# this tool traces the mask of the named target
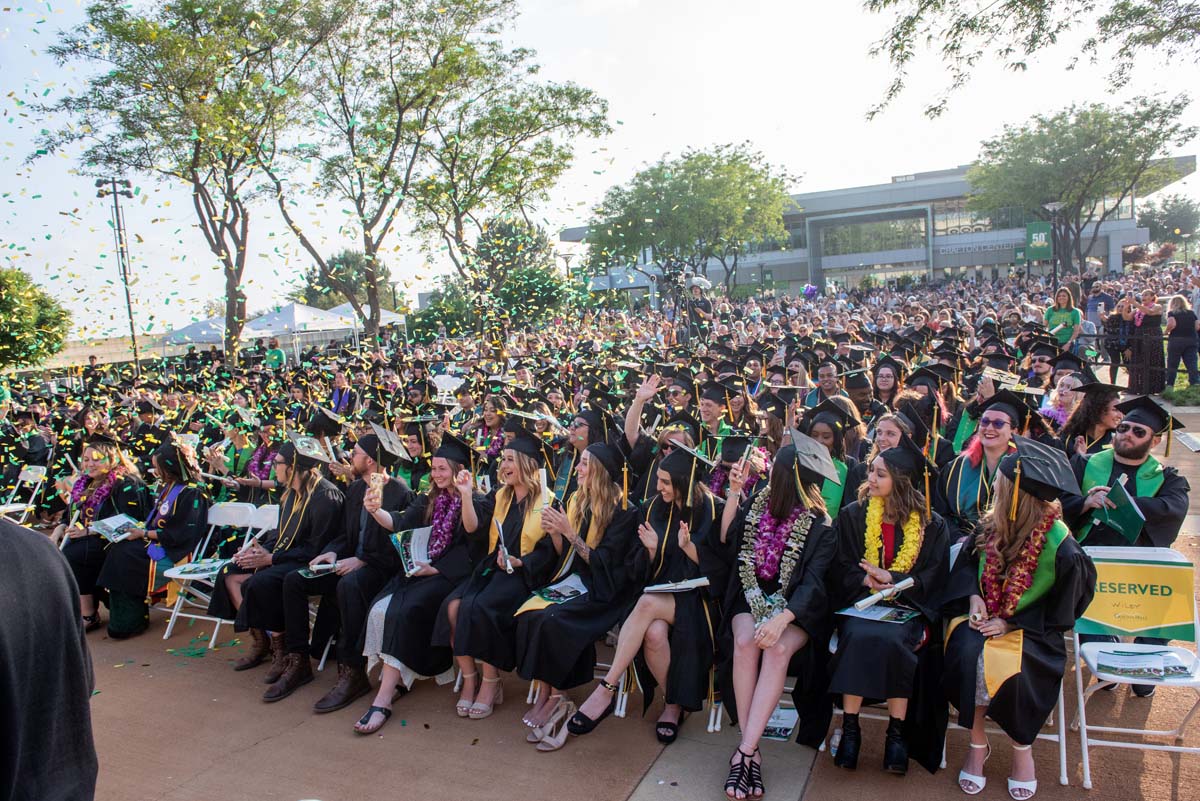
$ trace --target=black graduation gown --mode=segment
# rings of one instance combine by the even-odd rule
[[[93,594],[108,551],[108,541],[97,534],[68,540],[62,550],[75,577],[81,595]],[[79,519],[79,525],[86,526],[97,521],[120,514],[125,514],[139,521],[145,522],[150,514],[152,499],[146,486],[137,478],[126,476],[114,484],[109,495],[88,520]]]
[[[400,661],[419,675],[436,676],[453,665],[453,653],[448,644],[438,645],[431,644],[442,604],[452,591],[471,574],[473,565],[468,539],[485,533],[490,522],[491,508],[490,496],[476,495],[472,498],[480,528],[470,535],[464,529],[460,518],[449,545],[430,565],[438,571],[436,575],[407,577],[402,571],[396,574],[380,593],[379,598],[391,596],[385,618],[382,652]],[[424,526],[429,496],[422,493],[394,523],[397,531]]]
[[[529,554],[519,557],[524,504],[513,502],[501,524],[506,548],[512,557],[521,559],[523,563],[510,574],[496,566],[498,545],[475,566],[473,573],[446,598],[432,640],[435,645],[452,645],[455,656],[468,656],[487,663],[504,672],[511,671],[516,667],[516,621],[514,614],[535,588],[542,586],[551,566],[551,558],[538,550],[554,552],[548,537],[543,537]],[[449,602],[460,600],[453,640],[451,644],[447,614]],[[487,538],[490,529],[485,527],[481,533]],[[495,495],[493,491],[491,501],[494,509]]]
[[[672,593],[675,604],[674,624],[670,627],[669,642],[671,655],[665,696],[667,704],[677,704],[690,711],[699,710],[709,695],[719,611],[714,601],[718,599],[719,587]],[[653,558],[638,539],[629,568],[631,578],[642,586],[689,580],[706,574],[705,565],[697,565],[678,546],[680,508],[673,510],[656,493],[638,520],[647,519],[660,535]],[[701,560],[707,562],[705,543],[720,521],[720,507],[714,498],[705,494],[690,511],[688,525]],[[644,712],[652,705],[657,684],[639,652],[634,665],[643,694]]]
[[[229,562],[218,574],[208,612],[211,616],[235,620],[235,632],[256,628],[279,632],[284,631],[285,622],[282,591],[284,576],[303,567],[322,551],[322,546],[339,535],[344,498],[342,492],[325,479],[321,479],[313,489],[308,499],[298,503],[294,492],[285,493],[280,510],[280,529],[267,533],[261,544],[272,554],[272,565],[251,571],[244,570]],[[242,584],[243,602],[239,608],[234,608],[225,586],[224,575],[252,572],[254,574]]]
[[[1092,601],[1096,582],[1096,572],[1091,560],[1072,537],[1066,537],[1054,555],[1055,576],[1053,586],[1045,595],[1021,610],[1007,621],[1024,632],[1020,673],[1006,680],[991,699],[987,713],[1017,744],[1031,745],[1056,704],[1067,661],[1064,633],[1070,630]],[[959,710],[959,724],[970,729],[974,720],[978,661],[987,639],[964,622],[955,627],[945,647],[943,681],[947,700]],[[947,621],[968,613],[970,595],[982,595],[978,576],[979,556],[971,540],[962,549],[950,575],[943,598],[943,613]]]
[[[644,507],[656,493],[656,475],[661,455],[654,440],[642,434],[633,448],[628,448],[628,441],[622,437],[620,441],[622,451],[628,451],[626,455],[630,473],[630,499]]]
[[[526,612],[517,617],[517,672],[522,678],[543,681],[557,689],[569,689],[592,681],[596,662],[595,643],[626,615],[638,596],[640,585],[633,581],[628,570],[633,547],[642,547],[637,539],[638,513],[636,505],[626,510],[616,509],[599,543],[591,552],[588,563],[575,554],[569,571],[558,576],[570,547],[564,540],[564,554],[557,559],[553,575],[561,580],[571,573],[578,574],[588,591],[583,596],[539,610]],[[579,535],[586,538],[586,527]]]
[[[875,701],[897,696],[911,699],[904,725],[904,736],[912,756],[932,773],[939,767],[947,713],[941,686],[941,618],[936,596],[948,578],[948,536],[945,521],[934,512],[925,529],[921,550],[910,574],[893,573],[896,583],[911,575],[917,584],[900,596],[903,604],[918,609],[920,616],[905,624],[871,621],[837,615],[838,648],[829,661],[830,693],[860,695]],[[835,524],[838,540],[837,552],[829,578],[831,595],[837,598],[834,609],[841,609],[871,594],[862,582],[865,574],[858,564],[863,559],[867,506],[857,501],[841,511]],[[900,526],[895,533],[897,553],[904,542]],[[926,643],[917,648],[924,635]]]
[[[800,682],[806,682],[811,673],[807,668],[810,661],[809,654],[817,643],[827,643],[831,626],[831,614],[826,578],[836,552],[836,537],[829,515],[815,516],[798,561],[784,594],[787,600],[787,608],[795,617],[793,623],[809,635],[809,643],[793,656],[788,675],[798,675],[798,692]],[[731,719],[736,725],[737,717],[733,679],[733,660],[734,648],[732,622],[736,615],[750,612],[739,574],[739,554],[747,536],[756,537],[756,532],[748,531],[745,524],[752,498],[745,502],[731,526],[725,544],[720,544],[718,531],[709,538],[707,547],[724,570],[715,567],[709,579],[723,588],[724,607],[717,642],[717,682]],[[764,594],[774,593],[779,587],[779,581],[764,582],[759,578],[758,583]],[[825,689],[823,685],[817,690],[822,696]]]
[[[1126,489],[1145,518],[1145,525],[1134,546],[1168,548],[1173,545],[1188,514],[1190,486],[1188,480],[1173,467],[1163,464],[1163,485],[1153,497],[1138,497],[1135,476],[1136,469],[1130,471]],[[1084,497],[1070,494],[1062,496],[1063,520],[1077,537],[1082,526],[1090,519],[1091,512],[1083,510]],[[1099,522],[1091,528],[1084,540],[1086,546],[1126,546],[1130,543],[1118,532]],[[1076,478],[1082,483],[1087,458],[1076,456],[1071,461]],[[1114,467],[1108,482],[1111,487],[1121,467],[1114,459]]]
[[[157,530],[158,542],[165,552],[167,558],[176,563],[188,556],[203,538],[207,530],[208,497],[196,486],[186,486],[180,492],[170,513],[160,520]],[[147,597],[150,583],[150,557],[147,552],[148,541],[140,539],[123,541],[110,545],[96,583],[110,590],[116,590],[138,599]],[[163,504],[162,492],[153,503]],[[143,521],[149,517],[149,509]]]

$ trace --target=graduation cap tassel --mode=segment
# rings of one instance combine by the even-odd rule
[[[691,469],[687,487],[686,504],[689,509],[692,506],[695,481],[695,475],[697,467],[697,460],[693,457],[691,465]]]
[[[1168,422],[1166,434],[1166,440],[1165,457],[1170,457],[1172,434],[1173,424],[1174,420],[1172,416],[1168,415]]]
[[[1018,457],[1015,468],[1014,485],[1009,514],[1010,521],[1015,520],[1017,511],[1021,472],[1021,462]]]
[[[930,486],[930,472],[927,466],[924,470],[924,495],[926,518],[931,517]]]

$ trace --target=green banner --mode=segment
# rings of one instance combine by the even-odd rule
[[[1016,247],[1014,249],[1013,262],[1024,262],[1027,260],[1025,247]]]
[[[1053,249],[1051,231],[1051,224],[1047,222],[1035,222],[1027,224],[1026,229],[1027,236],[1026,243],[1026,258],[1032,261],[1049,260],[1053,258]]]

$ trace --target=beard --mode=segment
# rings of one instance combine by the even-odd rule
[[[1124,437],[1119,437],[1114,441],[1113,445],[1116,455],[1129,460],[1140,460],[1145,458],[1149,453],[1153,444],[1153,438],[1148,438],[1144,443],[1138,444],[1128,443]]]

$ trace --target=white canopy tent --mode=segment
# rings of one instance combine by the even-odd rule
[[[344,318],[348,326],[353,323],[356,326],[361,326],[361,322],[350,303],[347,302],[329,309],[329,313],[336,314]],[[405,316],[388,310],[380,310],[380,325],[401,324],[405,324]],[[369,313],[370,307],[365,305],[364,309]]]
[[[222,315],[198,321],[184,327],[172,331],[164,336],[160,343],[164,345],[211,344],[222,344],[224,339],[224,316]]]
[[[348,327],[347,322],[338,314],[293,302],[274,311],[247,322],[243,332],[243,339],[278,336],[308,331],[322,331],[343,330]]]

